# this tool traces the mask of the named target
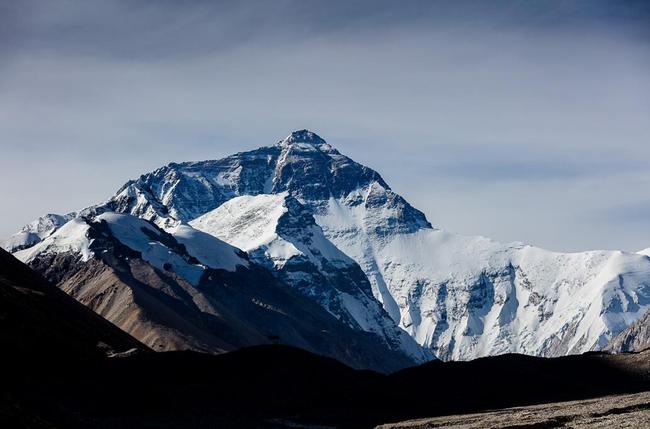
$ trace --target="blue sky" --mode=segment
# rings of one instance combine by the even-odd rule
[[[464,234],[481,234],[502,241],[523,241],[555,250],[606,248],[637,250],[650,246],[650,7],[645,1],[387,1],[327,2],[287,0],[250,2],[178,1],[28,1],[0,2],[0,236],[8,235],[39,214],[75,210],[107,198],[128,179],[172,161],[218,158],[234,152],[274,143],[295,129],[310,128],[354,159],[378,170],[395,190],[424,211],[433,225]]]

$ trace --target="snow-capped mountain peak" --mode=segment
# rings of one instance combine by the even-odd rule
[[[627,295],[623,294],[623,301],[636,302],[634,296],[639,296],[637,307],[623,303],[623,308],[629,308],[624,317],[597,314],[600,304],[589,304],[599,290],[604,294],[610,279],[599,275],[604,268],[597,258],[560,256],[536,248],[501,244],[480,238],[455,236],[433,228],[424,215],[391,189],[377,172],[341,154],[313,132],[301,130],[293,133],[276,145],[236,154],[220,160],[167,165],[128,184],[107,204],[113,211],[126,212],[152,220],[164,228],[190,221],[212,211],[235,197],[285,193],[297,200],[311,214],[327,240],[359,265],[370,282],[373,295],[383,306],[393,320],[410,333],[421,344],[432,349],[442,358],[464,359],[510,351],[542,355],[553,355],[577,352],[598,348],[604,341],[641,315],[648,292],[637,276],[626,272],[619,273],[626,282]],[[632,262],[618,265],[623,271],[632,266],[644,273],[646,260],[639,261],[626,254],[621,257]],[[522,256],[538,253],[546,256],[531,260]],[[536,335],[540,329],[551,333],[548,337]],[[572,300],[583,304],[574,308],[567,304]],[[519,302],[526,295],[528,303]],[[585,275],[568,275],[576,271]]]
[[[408,231],[431,227],[423,213],[412,207],[400,196],[393,192],[377,172],[352,160],[338,152],[312,132],[302,130],[293,133],[278,144],[240,153],[218,160],[169,164],[126,184],[108,201],[103,205],[103,209],[130,213],[153,221],[163,228],[173,227],[180,222],[188,222],[218,207],[232,198],[243,195],[274,194],[286,192],[298,199],[315,214],[324,209],[330,198],[348,205],[377,204],[391,209],[387,212],[381,229]],[[368,200],[366,190],[372,187],[380,192],[373,192],[373,198]]]
[[[326,146],[327,148],[332,149],[332,147],[323,139],[315,133],[306,129],[294,131],[285,138],[278,143],[279,146],[284,147],[295,145],[308,145],[316,147]]]

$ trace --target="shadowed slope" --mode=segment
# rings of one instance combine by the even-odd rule
[[[20,360],[28,358],[45,357],[49,360],[62,360],[72,357],[76,359],[98,358],[110,353],[123,352],[131,349],[148,350],[148,348],[106,320],[91,311],[46,281],[37,274],[4,250],[0,249],[0,339],[3,357]]]

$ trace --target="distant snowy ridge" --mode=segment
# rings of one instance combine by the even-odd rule
[[[630,253],[601,251],[566,254],[550,252],[530,246],[500,244],[483,238],[465,237],[440,231],[423,230],[416,233],[397,236],[375,248],[375,254],[383,279],[390,285],[392,294],[400,309],[400,324],[422,344],[429,346],[439,357],[447,359],[465,359],[511,352],[543,356],[555,356],[601,349],[615,335],[644,314],[650,307],[650,259]]]
[[[77,213],[73,212],[65,215],[48,214],[38,218],[26,225],[17,233],[5,240],[0,241],[0,247],[10,252],[15,252],[32,246],[47,237],[71,219],[75,217]]]

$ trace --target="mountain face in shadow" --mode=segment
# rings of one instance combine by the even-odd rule
[[[0,248],[0,337],[3,358],[12,360],[37,359],[42,356],[48,360],[62,361],[70,358],[87,360],[101,358],[108,354],[123,353],[129,351],[148,351],[149,349],[129,335],[52,285],[8,253]]]

